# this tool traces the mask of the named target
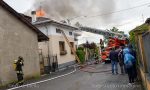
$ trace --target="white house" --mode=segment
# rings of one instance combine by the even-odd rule
[[[71,44],[74,48],[76,47],[75,44],[75,39],[76,35],[74,31],[78,30],[78,28],[72,26],[59,22],[52,20],[48,19],[50,18],[40,17],[36,17],[36,19],[33,15],[32,19],[33,18],[32,22],[33,24],[34,25],[46,35],[50,38],[50,40],[46,42],[41,42],[39,43],[39,47],[42,51],[43,56],[45,57],[49,57],[57,55],[58,67],[61,68],[71,65],[75,63],[75,57],[71,51],[71,50],[64,37],[61,32],[62,29],[65,33]],[[53,60],[52,60],[49,62],[53,62]],[[46,62],[45,64],[47,64]]]

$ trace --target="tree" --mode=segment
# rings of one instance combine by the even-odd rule
[[[76,22],[75,25],[77,27],[82,27],[82,24],[78,22]]]
[[[109,30],[113,32],[118,32],[120,30],[115,27],[114,27],[111,29]]]
[[[90,48],[90,45],[88,41],[87,40],[85,44],[83,44],[84,49],[85,48]]]
[[[118,33],[124,34],[124,31],[118,31]]]
[[[94,49],[94,51],[97,47],[97,46],[93,41],[90,45],[90,49]]]
[[[113,27],[113,28],[108,31],[111,31],[117,33],[124,34],[124,31],[119,31],[119,29],[115,27]]]

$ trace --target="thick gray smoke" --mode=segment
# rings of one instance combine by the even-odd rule
[[[116,0],[35,0],[35,3],[33,8],[39,9],[38,8],[41,6],[50,18],[55,18],[53,19],[61,20],[67,18],[79,16],[90,16],[88,17],[95,15],[102,14],[114,11],[115,10],[115,6],[116,6],[114,1]],[[110,20],[111,19],[111,15],[105,15],[103,16],[99,16],[100,19],[106,22]]]

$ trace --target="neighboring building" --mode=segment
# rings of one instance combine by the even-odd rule
[[[75,57],[71,51],[70,47],[69,46],[61,32],[62,29],[65,33],[70,42],[74,49],[76,47],[75,44],[75,37],[79,36],[78,35],[77,33],[76,35],[74,31],[78,30],[78,28],[72,26],[59,22],[53,21],[55,20],[50,20],[49,18],[41,17],[36,17],[36,19],[34,15],[32,17],[33,26],[34,25],[38,28],[46,35],[51,39],[47,42],[43,42],[39,43],[39,47],[42,51],[42,53],[44,57],[48,57],[57,56],[58,66],[60,68],[61,68],[71,65],[75,63]],[[49,61],[52,62],[53,62],[53,60]],[[33,14],[35,13],[31,13]]]
[[[48,40],[48,37],[40,31],[29,22],[23,17],[19,14],[2,0],[0,0],[0,85],[4,85],[17,80],[16,72],[15,71],[13,67],[14,60],[18,59],[18,56],[22,56],[24,59],[24,68],[23,66],[24,77],[27,79],[35,77],[40,76],[40,66],[39,61],[38,46],[38,42],[46,40]]]
[[[150,90],[150,19],[148,19],[146,23],[147,24],[142,24],[142,25],[137,27],[131,31],[130,32],[130,36],[131,34],[130,38],[132,35],[131,41],[132,39],[135,40],[134,42],[137,53],[137,66],[138,74],[141,80],[145,90]]]

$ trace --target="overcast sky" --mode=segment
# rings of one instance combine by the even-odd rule
[[[86,26],[103,29],[109,29],[113,27],[114,26],[127,33],[132,29],[141,24],[145,21],[144,20],[150,16],[150,0],[5,0],[6,2],[16,10],[21,13],[24,13],[29,11],[35,9],[41,5],[46,12],[48,13],[48,17],[52,18],[53,19],[59,20],[76,17],[77,16],[81,16],[77,18],[75,18],[70,22],[74,23],[78,21],[79,22],[83,25]],[[86,33],[84,33],[82,37],[82,42],[86,42],[85,41],[87,38],[90,42],[94,41],[98,42],[100,37],[102,36]],[[129,10],[124,10],[127,9]],[[82,17],[85,16],[87,17]],[[93,37],[92,39],[90,38]]]

